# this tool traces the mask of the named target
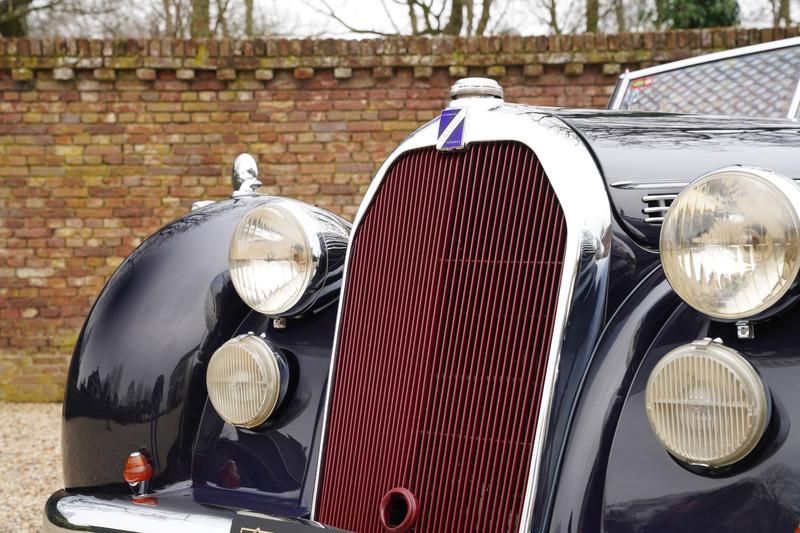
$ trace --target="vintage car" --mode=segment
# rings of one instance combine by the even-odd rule
[[[63,413],[64,488],[45,503],[44,531],[240,533],[249,532],[540,532],[794,531],[800,523],[800,311],[800,188],[800,126],[796,124],[800,43],[794,40],[718,54],[623,75],[608,110],[547,109],[504,103],[502,88],[492,79],[470,78],[454,83],[448,108],[405,140],[378,170],[353,223],[309,204],[259,194],[255,160],[242,154],[233,165],[234,197],[200,204],[144,241],[108,281],[84,325],[69,370]]]

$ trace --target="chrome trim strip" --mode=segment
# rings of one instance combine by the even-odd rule
[[[666,212],[669,208],[669,206],[657,206],[655,207],[647,207],[643,209],[643,213],[647,214],[652,213]]]
[[[800,46],[800,36],[786,39],[746,46],[702,55],[625,73],[621,75],[619,83],[624,83],[624,87],[608,109],[619,110],[630,82],[632,80],[661,73],[684,68],[733,58],[747,55],[796,46]],[[800,96],[798,96],[798,104],[800,104]]]
[[[644,220],[645,223],[663,223],[664,217],[662,216],[658,216],[656,217],[645,217]]]
[[[619,181],[611,184],[610,186],[614,188],[630,190],[660,189],[681,188],[681,189],[689,185],[690,181],[682,182],[670,182],[666,181],[662,182],[645,182]]]
[[[645,202],[664,200],[673,200],[677,198],[678,194],[655,194],[653,195],[647,195],[643,196],[642,201]]]
[[[572,306],[575,287],[588,276],[595,276],[608,264],[611,245],[611,207],[601,174],[589,150],[574,131],[562,121],[535,108],[491,102],[491,99],[479,99],[474,103],[457,99],[450,106],[470,105],[470,126],[465,133],[467,142],[517,141],[527,146],[536,153],[560,203],[566,219],[567,231],[563,271],[560,285],[549,358],[546,369],[533,446],[533,452],[520,524],[520,532],[528,532],[533,522],[533,503],[541,468],[541,459],[547,436],[549,420],[563,343]],[[439,119],[435,119],[413,134],[386,159],[371,183],[354,220],[347,254],[325,402],[311,513],[312,520],[318,516],[317,500],[320,490],[330,403],[335,380],[335,371],[350,256],[359,226],[380,187],[389,168],[401,156],[410,150],[436,146]],[[597,294],[599,305],[604,303],[605,294]]]
[[[688,186],[692,181],[680,182],[642,182],[620,181],[610,184],[610,187],[618,189],[631,190],[669,189],[682,189]],[[800,181],[800,178],[789,178],[796,182]]]
[[[798,76],[798,80],[796,86],[790,105],[786,118],[793,120],[797,120],[798,118],[797,114],[800,107],[800,76]]]
[[[619,76],[618,80],[608,106],[607,109],[612,110],[619,110],[624,99],[624,97],[627,92],[630,80],[630,72],[627,68],[624,73]]]

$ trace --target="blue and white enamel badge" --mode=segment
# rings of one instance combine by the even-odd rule
[[[436,146],[437,150],[456,150],[463,149],[465,145],[465,132],[467,113],[467,108],[447,108],[442,113],[440,117],[437,143]]]

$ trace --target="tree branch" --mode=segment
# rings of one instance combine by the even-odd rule
[[[443,33],[447,35],[459,35],[463,26],[464,4],[465,0],[451,0],[451,9],[448,21],[443,30]]]
[[[401,33],[392,16],[391,12],[390,12],[386,3],[386,0],[381,0],[381,3],[388,20],[395,31],[399,34]]]
[[[409,19],[411,24],[412,34],[416,35],[418,32],[418,21],[416,12],[414,8],[414,4],[413,0],[407,0],[407,4]]]
[[[336,14],[332,7],[324,0],[320,0],[325,7],[325,10],[321,10],[312,5],[307,2],[303,2],[311,9],[318,13],[329,17],[338,23],[350,32],[360,34],[368,34],[385,37],[394,37],[399,35],[399,33],[392,33],[369,29],[357,28],[348,23]]]
[[[0,24],[2,24],[17,20],[37,11],[51,10],[63,4],[64,0],[54,0],[48,3],[39,5],[33,5],[29,3],[24,3],[16,7],[13,6],[13,2],[8,4],[8,9],[0,15]]]
[[[476,30],[476,35],[483,36],[487,28],[491,13],[491,9],[493,0],[483,0],[481,13]]]

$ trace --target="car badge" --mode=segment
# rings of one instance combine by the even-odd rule
[[[439,124],[438,137],[436,146],[437,150],[457,150],[465,148],[465,132],[467,112],[467,108],[447,108],[441,114]]]

